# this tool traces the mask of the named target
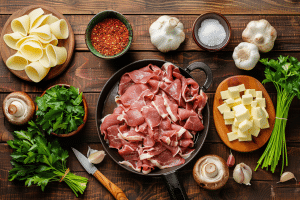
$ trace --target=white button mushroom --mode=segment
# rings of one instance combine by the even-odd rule
[[[30,97],[24,92],[13,92],[6,96],[6,97],[3,102],[3,111],[4,115],[10,123],[17,125],[21,125],[25,124],[30,120],[32,119],[35,112],[35,107],[34,103]]]
[[[243,31],[242,36],[243,40],[247,42],[255,44],[261,52],[268,52],[273,48],[277,35],[277,33],[275,29],[267,20],[263,19],[262,19],[258,21],[253,21],[249,22],[245,30]]]
[[[199,185],[200,186],[206,189],[212,190],[216,190],[219,189],[225,185],[229,177],[229,170],[224,159],[216,155],[208,155],[199,159],[194,166],[193,171],[193,176],[195,180]]]
[[[184,28],[182,23],[176,18],[165,15],[160,17],[159,17],[155,22],[150,25],[149,31],[151,39],[152,44],[157,47],[158,50],[162,52],[167,52],[172,50],[176,50],[184,40],[185,38],[185,34],[183,31]]]
[[[246,42],[242,42],[236,47],[235,48],[232,56],[235,62],[235,64],[239,69],[248,70],[252,70],[260,59],[260,55],[258,49],[256,45]]]

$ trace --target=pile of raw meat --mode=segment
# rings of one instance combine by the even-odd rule
[[[121,78],[119,85],[119,96],[116,97],[117,106],[112,114],[105,116],[100,127],[102,133],[109,144],[110,148],[116,148],[120,155],[125,159],[121,163],[131,167],[135,170],[147,174],[156,167],[162,169],[179,165],[185,163],[185,159],[193,152],[195,134],[204,129],[202,122],[202,110],[206,104],[207,100],[206,94],[201,90],[199,95],[199,86],[192,78],[186,78],[182,75],[177,67],[170,63],[166,63],[160,68],[151,64],[143,68],[124,74]]]

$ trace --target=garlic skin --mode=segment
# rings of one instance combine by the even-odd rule
[[[236,66],[237,67],[240,69],[247,70],[252,70],[256,65],[260,58],[259,50],[258,49],[256,45],[246,42],[242,42],[236,47],[235,48],[232,56]]]
[[[250,181],[252,178],[252,172],[251,168],[247,165],[243,163],[237,164],[233,172],[233,177],[236,182],[240,184],[251,185],[250,182]]]
[[[88,159],[90,163],[97,164],[101,163],[103,160],[106,154],[105,153],[103,150],[100,151],[92,149],[89,146],[88,149],[89,147],[87,154]]]
[[[250,21],[245,29],[242,34],[242,37],[244,41],[255,44],[258,48],[260,52],[264,52],[262,53],[268,52],[273,48],[274,44],[275,41],[277,37],[277,33],[275,29],[267,20],[263,19],[262,19],[258,21]]]
[[[159,51],[164,52],[164,53],[172,50],[176,50],[185,39],[185,34],[183,31],[184,28],[182,23],[176,18],[165,15],[160,17],[155,21],[155,22],[150,25],[149,31],[151,39],[151,43],[155,46],[156,46]]]

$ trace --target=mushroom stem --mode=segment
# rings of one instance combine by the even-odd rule
[[[217,176],[218,174],[218,169],[214,163],[208,163],[205,167],[205,172],[206,176],[211,177],[209,178],[213,178]]]
[[[13,101],[8,107],[8,113],[16,117],[18,117],[23,116],[25,111],[24,112],[24,108],[22,104],[21,103],[17,101]]]

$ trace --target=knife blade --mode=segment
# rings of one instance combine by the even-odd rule
[[[85,170],[90,174],[91,174],[106,187],[113,196],[118,200],[128,200],[128,199],[123,191],[108,179],[91,163],[89,162],[87,157],[77,150],[75,148],[71,147],[76,157]]]

